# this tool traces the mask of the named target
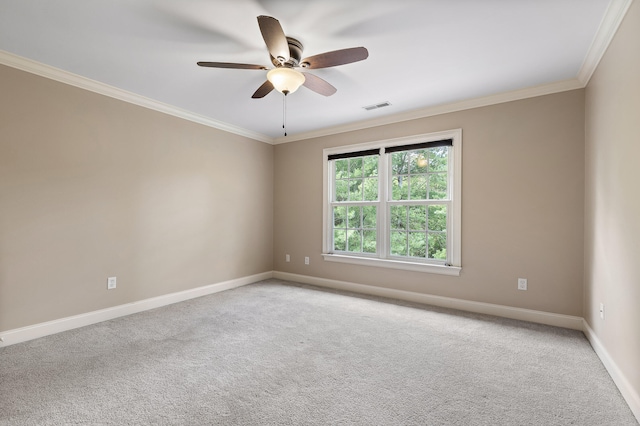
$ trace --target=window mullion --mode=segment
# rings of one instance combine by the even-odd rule
[[[335,173],[335,161],[328,161],[328,173],[330,178],[330,185],[328,185],[328,192],[327,196],[328,200],[328,210],[325,214],[325,219],[327,224],[325,228],[326,235],[325,236],[326,251],[333,253],[334,241],[334,206],[336,186]],[[324,170],[327,170],[326,166]]]
[[[378,256],[381,258],[387,258],[389,243],[389,213],[387,204],[389,183],[389,160],[388,162],[389,155],[385,154],[380,155],[378,172],[379,176],[379,196],[378,213],[379,217],[378,224],[377,236],[379,244],[378,249]]]
[[[453,251],[453,244],[454,244],[452,236],[452,206],[450,202],[447,206],[446,231],[447,244],[446,245],[447,249],[446,264],[452,264],[453,260],[452,261]]]

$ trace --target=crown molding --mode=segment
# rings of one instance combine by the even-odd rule
[[[1,50],[0,51],[0,64],[8,66],[66,84],[120,100],[207,126],[270,144],[280,144],[364,129],[480,107],[533,97],[575,89],[584,87],[578,79],[574,79],[481,97],[458,102],[439,105],[387,116],[322,129],[315,131],[301,133],[284,137],[274,138],[222,122],[130,92],[75,74]]]
[[[100,94],[190,121],[266,143],[275,145],[370,128],[460,111],[576,89],[585,88],[605,53],[633,0],[611,0],[576,78],[457,102],[449,103],[351,123],[283,137],[273,138],[266,135],[216,120],[99,82],[4,51],[0,49],[0,64],[5,65]]]
[[[391,115],[347,124],[289,136],[276,138],[273,143],[280,144],[360,130],[439,115],[487,106],[561,92],[584,88],[577,78],[568,80],[516,90],[450,103],[438,105]]]
[[[616,33],[633,0],[611,0],[594,38],[577,77],[581,83],[585,88]]]
[[[130,92],[66,71],[13,54],[0,49],[0,64],[4,65],[73,86],[106,96],[180,118],[220,130],[270,144],[274,143],[272,138],[265,135],[219,121],[155,100]]]
[[[482,97],[420,109],[383,117],[298,134],[286,137],[275,138],[273,144],[280,144],[364,129],[443,114],[539,96],[586,87],[617,31],[633,0],[611,0],[576,78],[548,84]]]

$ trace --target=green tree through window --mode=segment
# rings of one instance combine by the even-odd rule
[[[359,157],[338,159],[334,163],[334,174],[335,192],[333,210],[333,250],[355,253],[377,253],[377,206],[371,203],[378,201],[378,155],[372,155]]]
[[[431,200],[447,199],[448,157],[448,147],[435,147],[422,149],[393,152],[391,156],[391,195],[390,218],[391,242],[390,255],[395,256],[446,260],[447,242],[446,226],[447,216],[447,205],[439,204],[431,204]],[[403,204],[404,200],[420,203]]]
[[[425,270],[451,274],[459,274],[460,250],[460,209],[459,205],[460,187],[461,130],[439,133],[452,136],[448,139],[429,139],[422,141],[415,137],[362,145],[371,149],[350,151],[349,147],[325,149],[328,184],[323,250],[327,255],[340,254],[335,261],[348,262],[340,259],[380,259],[387,263],[379,265],[402,268],[410,264],[449,266],[454,262],[458,272],[443,272],[439,269],[420,266],[418,270]],[[378,265],[367,260],[364,264]]]

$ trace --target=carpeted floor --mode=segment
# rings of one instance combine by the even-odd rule
[[[0,425],[424,425],[638,425],[632,413],[581,332],[468,313],[352,295],[273,280],[267,281],[0,349]]]

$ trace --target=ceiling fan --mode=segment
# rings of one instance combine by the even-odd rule
[[[296,68],[309,69],[316,69],[332,67],[351,63],[363,60],[368,57],[368,50],[363,47],[350,48],[332,51],[308,57],[302,59],[303,46],[301,42],[294,38],[285,36],[284,32],[278,20],[272,17],[262,15],[257,17],[259,27],[274,66],[267,74],[267,80],[253,93],[252,98],[262,98],[271,92],[274,88],[285,95],[292,93],[302,85],[315,92],[325,96],[332,96],[337,90],[334,86],[322,79],[308,72],[300,72]],[[197,62],[197,65],[204,67],[241,69],[260,70],[267,70],[267,67],[260,65],[222,62]]]

